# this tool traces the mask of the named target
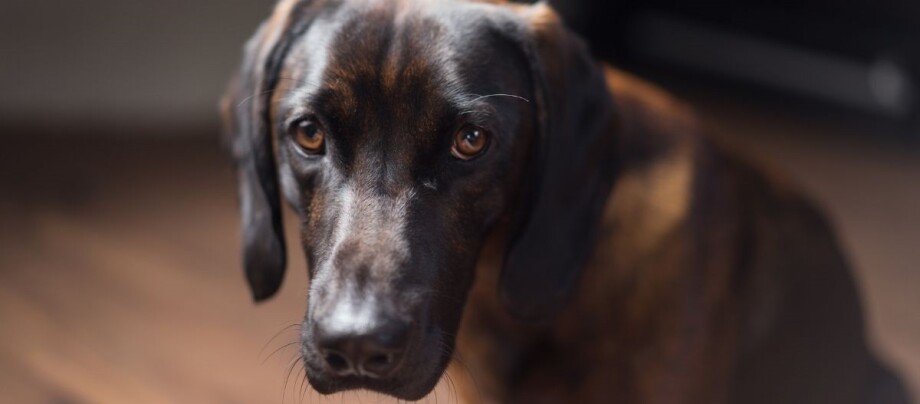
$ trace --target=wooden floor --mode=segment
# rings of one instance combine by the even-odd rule
[[[0,152],[0,403],[204,403],[389,402],[377,395],[338,395],[323,400],[303,386],[299,367],[289,371],[296,350],[286,344],[296,341],[294,327],[304,311],[306,287],[303,258],[294,248],[287,281],[276,299],[258,307],[250,303],[238,262],[238,226],[232,172],[212,140],[118,140],[8,136]],[[721,132],[741,135],[733,140],[793,173],[829,209],[839,227],[861,281],[876,346],[886,359],[897,365],[914,387],[920,384],[920,153],[888,145],[849,140],[825,144],[827,136],[795,136],[802,133],[828,131],[798,122],[777,122],[762,115],[723,109],[704,109]],[[449,389],[441,386],[428,402],[456,402]],[[286,229],[291,240],[296,235],[293,225]]]

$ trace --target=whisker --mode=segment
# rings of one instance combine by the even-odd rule
[[[472,382],[480,402],[483,402],[482,393],[477,382],[468,366],[461,360],[458,353],[443,338],[437,341],[440,349],[443,354],[451,356],[451,360],[459,365]],[[450,372],[445,372],[443,377],[447,378],[450,387],[452,391],[455,402],[460,403],[459,393],[457,391],[456,385],[449,373]],[[442,332],[443,337],[457,338],[448,333]]]
[[[444,378],[447,379],[447,387],[450,388],[451,397],[453,397],[453,402],[456,403],[461,402],[457,395],[457,386],[454,382],[454,378],[450,377],[450,372],[444,372]]]
[[[284,332],[296,326],[299,326],[303,323],[295,322],[284,327],[272,336],[265,344],[259,352],[259,357],[270,344]]]
[[[299,394],[299,398],[298,403],[302,402],[303,395],[302,390],[304,377],[306,372],[304,367],[302,366],[301,366],[297,373],[298,379],[300,379],[297,385],[295,386]]]
[[[286,373],[285,381],[283,386],[281,404],[284,404],[284,402],[287,390],[287,386],[294,368],[298,363],[302,359],[298,356],[293,360]]]
[[[306,369],[304,369],[302,380],[301,403],[303,402],[303,397],[309,395],[311,396],[317,393],[311,388],[311,387],[308,381]],[[310,399],[306,402],[310,403]],[[313,400],[314,402],[317,400]]]
[[[274,91],[272,90],[267,90],[248,96],[242,100],[238,103],[237,107],[239,107],[257,97],[260,97],[268,94]]]
[[[262,361],[262,365],[264,365],[270,358],[284,349],[289,347],[295,345],[299,344],[299,341],[294,341],[283,345],[275,350]]]
[[[506,97],[520,100],[525,102],[530,103],[530,100],[526,98],[520,96],[509,94],[492,94],[488,95],[482,95],[475,98],[470,102],[476,102],[481,100],[484,99],[495,97]]]
[[[482,392],[479,383],[473,373],[468,366],[464,361],[458,352],[454,351],[452,357],[452,361],[456,362],[461,368],[466,375],[472,383],[477,395],[479,403],[483,401]],[[442,339],[441,343],[441,347],[446,350],[450,348]],[[443,334],[449,337],[449,334],[445,333]]]
[[[260,97],[271,93],[275,91],[275,88],[270,90],[266,90],[259,93],[250,95],[241,100],[236,107],[239,107],[257,97]],[[298,81],[295,78],[279,76],[277,80]],[[302,80],[294,85],[307,85],[313,83],[313,82],[306,80]]]

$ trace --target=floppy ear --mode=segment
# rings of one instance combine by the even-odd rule
[[[595,62],[582,42],[565,28],[555,13],[544,2],[517,10],[529,23],[520,41],[531,66],[531,77],[534,82],[539,131],[533,145],[529,172],[534,172],[523,196],[515,231],[510,242],[500,284],[500,293],[509,310],[517,317],[526,320],[541,320],[553,315],[569,300],[577,284],[582,270],[593,251],[604,204],[613,180],[615,169],[611,155],[613,141],[612,110],[613,106],[601,66]]]
[[[307,27],[308,22],[304,11],[308,2],[296,0],[281,0],[268,20],[263,23],[256,33],[246,44],[242,64],[221,102],[225,140],[232,149],[238,177],[238,189],[242,220],[243,244],[243,259],[246,276],[255,302],[262,301],[274,295],[280,287],[286,267],[286,253],[279,197],[279,187],[271,134],[270,100],[279,78],[280,69],[292,43]]]

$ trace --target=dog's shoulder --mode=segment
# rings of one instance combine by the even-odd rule
[[[672,217],[672,221],[684,220],[688,215],[717,215],[724,221],[730,219],[737,225],[756,225],[770,227],[790,235],[796,234],[811,240],[829,238],[833,232],[821,208],[781,171],[750,156],[742,150],[712,134],[691,107],[654,85],[621,70],[606,68],[607,82],[616,104],[617,154],[621,171],[612,195],[622,205],[634,204],[653,209],[656,216]]]
[[[618,261],[650,254],[680,232],[698,244],[694,249],[711,261],[707,268],[725,268],[726,287],[745,297],[754,322],[745,327],[753,340],[773,327],[779,313],[795,305],[796,293],[833,290],[839,294],[838,307],[853,306],[856,301],[849,268],[838,242],[835,230],[820,205],[782,172],[749,156],[742,150],[711,134],[692,109],[664,91],[627,73],[612,68],[607,70],[607,82],[617,106],[619,154],[623,162],[620,174],[608,202],[605,218],[611,245],[623,246]]]

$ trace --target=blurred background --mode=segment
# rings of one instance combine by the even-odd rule
[[[324,402],[304,387],[299,369],[290,367],[297,324],[304,310],[307,287],[302,253],[292,248],[287,281],[277,299],[257,307],[250,303],[238,261],[238,229],[234,179],[229,162],[218,147],[216,101],[239,60],[241,45],[271,8],[272,0],[0,0],[0,189],[0,403]],[[599,57],[660,84],[690,102],[721,138],[746,150],[757,161],[783,169],[823,205],[835,223],[860,282],[874,348],[903,375],[917,397],[920,390],[920,142],[920,1],[904,0],[687,2],[675,0],[566,0],[555,4],[574,29],[584,34]],[[387,401],[379,396],[332,396],[331,401]],[[448,385],[436,390],[441,401],[455,401]],[[296,225],[288,214],[288,239],[296,239]]]

